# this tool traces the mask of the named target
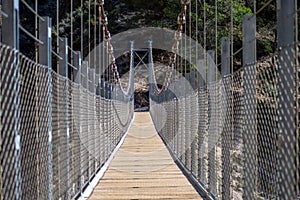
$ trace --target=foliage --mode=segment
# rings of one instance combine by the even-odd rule
[[[204,5],[203,0],[197,1],[198,7],[198,12],[196,12],[196,0],[192,0],[192,8],[191,12],[187,13],[187,18],[191,17],[193,25],[198,21],[199,29],[196,35],[196,27],[192,25],[192,37],[198,40],[203,46],[204,42],[204,7],[206,15],[206,49],[216,49],[220,56],[220,42],[222,37],[230,37],[230,31],[231,13],[233,13],[233,31],[234,53],[242,47],[242,23],[243,15],[253,13],[253,0],[206,0]],[[113,1],[105,0],[105,7],[108,16],[110,32],[114,34],[134,28],[152,26],[169,28],[175,30],[177,26],[177,17],[180,11],[180,0],[154,0],[145,2],[144,0],[115,0]],[[257,16],[257,36],[258,58],[268,55],[276,50],[276,1],[273,1],[260,12]],[[83,16],[85,22],[91,22],[92,33],[94,24],[99,22],[93,16],[94,0],[84,0],[84,5],[82,9],[80,6],[81,0],[73,0],[73,6],[74,44],[75,50],[80,50],[80,41],[81,43],[80,33],[81,11],[83,11]],[[65,36],[70,38],[71,17],[70,12],[71,0],[60,0],[59,16],[60,22],[60,27],[59,31],[61,36]],[[54,28],[57,27],[56,20],[56,1],[50,0],[39,1],[39,12],[41,16],[51,16]],[[21,19],[23,25],[34,34],[34,25],[30,22],[33,17],[21,4],[21,10],[22,14]],[[28,42],[28,39],[21,35],[24,46],[23,48],[32,48],[32,42]],[[235,65],[241,65],[241,52],[235,56],[234,61]],[[269,0],[256,1],[258,9],[264,6]],[[87,45],[95,40],[99,43],[100,36],[94,39],[92,34],[91,41],[84,41],[86,51]],[[90,19],[88,19],[88,3],[91,3],[92,14]],[[88,25],[85,23],[84,28],[84,38],[88,33]],[[34,0],[25,1],[32,7],[34,7]],[[217,15],[217,23],[215,17],[216,3],[218,4]],[[216,22],[218,27],[216,36],[215,26]],[[233,9],[231,11],[231,1]],[[25,50],[23,52],[30,52]]]

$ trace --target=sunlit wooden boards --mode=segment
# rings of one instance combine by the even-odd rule
[[[170,155],[167,149],[156,132],[151,120],[149,113],[135,113],[135,119],[123,144],[115,156],[106,172],[91,195],[90,200],[98,200],[102,199],[107,200],[123,200],[147,199],[151,200],[158,199],[202,199],[176,165]]]

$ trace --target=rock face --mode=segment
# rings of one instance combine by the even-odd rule
[[[135,110],[138,111],[148,111],[149,109],[149,92],[135,92]]]

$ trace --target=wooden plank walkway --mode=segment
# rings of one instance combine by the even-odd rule
[[[202,199],[176,165],[170,155],[167,149],[156,132],[151,119],[149,113],[135,113],[135,119],[124,142],[112,161],[109,167],[89,198],[91,200],[97,200],[101,199],[110,200],[112,199],[117,200],[129,199],[133,200],[138,199],[147,199],[151,200],[158,199]]]

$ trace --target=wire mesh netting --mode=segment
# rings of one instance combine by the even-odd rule
[[[272,23],[271,35],[275,35],[272,42],[278,45],[276,54],[257,62],[247,63],[238,59],[245,49],[241,48],[230,56],[237,66],[243,64],[243,68],[217,81],[201,85],[192,73],[188,71],[187,57],[196,58],[198,49],[187,48],[187,41],[180,43],[181,33],[177,31],[172,51],[178,51],[177,45],[186,48],[180,50],[184,59],[177,62],[182,65],[179,70],[192,86],[194,92],[188,93],[187,87],[175,79],[174,87],[160,93],[151,94],[151,115],[157,130],[176,159],[204,191],[215,199],[300,199],[299,164],[299,75],[300,52],[298,19],[299,7],[296,1],[269,1],[256,12],[256,4],[253,10],[255,14],[246,20],[251,21],[268,6],[276,6],[278,32],[274,31],[276,22]],[[108,81],[100,81],[100,77],[95,80],[95,72],[87,67],[85,74],[80,74],[80,83],[71,81],[73,75],[66,77],[62,76],[45,66],[37,64],[16,50],[0,43],[1,105],[0,164],[0,199],[71,199],[80,194],[98,171],[108,159],[115,147],[127,130],[133,114],[133,96],[126,96],[120,88]],[[26,1],[6,1],[6,14],[0,1],[0,42],[3,38],[16,48],[26,49],[25,54],[39,60],[37,50],[48,42],[40,40],[40,36],[52,35],[54,49],[49,48],[47,53],[55,56],[52,61],[54,68],[69,59],[65,64],[77,71],[73,58],[78,54],[72,50],[75,35],[67,33],[79,28],[75,14],[81,14],[81,54],[85,56],[91,51],[91,37],[97,42],[97,24],[99,31],[98,37],[103,36],[110,44],[110,35],[108,31],[101,35],[101,29],[107,25],[106,15],[103,20],[94,19],[95,35],[91,36],[91,22],[87,23],[91,14],[91,3],[81,3],[81,9],[73,11],[72,0],[70,11],[60,12],[60,0],[56,3],[57,14],[54,35],[49,31],[51,26],[37,30],[40,23],[46,19],[39,16],[37,2],[29,5]],[[215,30],[216,54],[218,56],[218,19],[216,19],[216,30],[211,27],[213,13],[206,3],[201,3],[204,12],[203,29],[198,31],[199,20],[196,20],[196,34],[192,33],[192,6],[183,6],[182,13],[179,17],[179,29],[185,29],[186,34],[203,40],[205,49],[211,47],[211,35]],[[231,14],[231,37],[241,32],[240,20],[233,19],[234,15],[243,15],[243,12],[234,13],[235,5],[231,2],[231,11],[220,11]],[[259,41],[267,44],[270,38],[259,38],[268,27],[263,27],[258,23],[256,37]],[[99,79],[104,95],[95,92]],[[108,51],[109,57],[114,58],[111,45],[101,53]],[[26,7],[32,14],[19,13],[19,2],[21,10]],[[71,18],[70,25],[63,22],[66,14]],[[296,35],[294,43],[285,44],[293,36],[292,31]],[[215,1],[215,11],[218,18],[218,6],[221,2]],[[61,38],[60,34],[68,36],[71,42]],[[64,47],[68,48],[66,55],[60,52]],[[100,15],[94,5],[94,16]],[[105,79],[111,80],[110,71]],[[205,60],[204,72],[208,71]],[[197,15],[201,10],[196,7]],[[246,43],[252,43],[255,37]],[[6,24],[5,30],[1,24]],[[172,65],[175,59],[171,57]],[[103,7],[99,12],[104,13]]]
[[[48,130],[49,118],[48,113],[49,109],[48,104],[48,95],[49,75],[47,67],[37,64],[28,59],[23,55],[7,46],[1,44],[0,48],[1,54],[1,142],[1,178],[3,181],[1,194],[3,199],[14,199],[18,196],[25,198],[48,198],[48,182],[49,178],[48,163],[49,156],[48,152]]]
[[[299,85],[295,82],[289,82],[289,80],[299,80],[294,76],[299,75],[299,42],[295,45],[291,45],[284,48],[279,52],[255,63],[245,64],[243,68],[230,75],[224,77],[218,82],[208,83],[206,87],[197,89],[196,95],[182,94],[182,87],[172,87],[172,93],[181,94],[171,98],[167,94],[171,92],[167,90],[158,95],[151,93],[151,115],[156,128],[166,144],[169,144],[169,150],[183,166],[185,170],[191,174],[192,179],[196,179],[203,189],[216,199],[297,199],[299,186],[298,173],[299,167],[296,159],[299,154],[298,147],[298,129],[294,128],[298,114],[292,112],[288,115],[283,115],[282,109],[291,105],[297,106],[299,98],[296,99],[295,92]],[[294,94],[294,98],[287,98],[289,92]],[[287,72],[288,66],[292,66],[294,70]],[[281,86],[283,82],[290,85]],[[173,139],[177,145],[172,145]],[[166,114],[162,115],[162,109]],[[175,82],[170,84],[179,85]],[[287,127],[282,124],[287,123]],[[295,57],[297,61],[295,66]]]
[[[118,97],[108,99],[94,93],[96,85],[88,89],[52,71],[46,66],[37,64],[10,47],[0,44],[1,64],[1,153],[1,199],[67,199],[74,198],[79,195],[106,161],[127,130],[133,116],[133,102],[131,97],[125,96],[117,88],[111,93],[118,93]]]
[[[278,148],[279,150],[278,141],[278,111],[278,102],[277,98],[278,94],[278,66],[276,57],[272,57],[262,62],[257,65],[257,71],[256,75],[257,85],[257,135],[257,147],[258,145],[257,152],[258,156],[257,163],[257,180],[257,191],[259,195],[265,198],[274,198],[278,196],[278,187],[279,181],[277,173],[278,169]]]
[[[230,183],[229,181],[230,188],[230,192],[233,198],[238,199],[242,199],[244,184],[243,185],[244,169],[244,145],[243,138],[245,138],[243,135],[243,125],[245,116],[243,112],[244,108],[244,98],[243,77],[244,71],[240,70],[231,76],[227,77],[229,80],[223,82],[229,84],[224,87],[229,89],[223,98],[227,102],[228,108],[225,107],[224,110],[228,111],[225,116],[226,121],[230,121],[228,133],[225,128],[224,135],[225,139],[229,139],[229,141],[223,142],[228,144],[227,147],[229,147],[229,156],[225,159],[229,159],[230,165],[229,164],[230,174]],[[229,136],[225,136],[225,134],[230,134]],[[226,176],[224,172],[223,176]],[[225,180],[223,184],[226,184]]]

